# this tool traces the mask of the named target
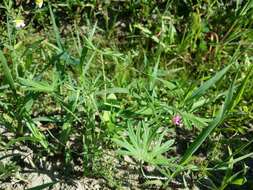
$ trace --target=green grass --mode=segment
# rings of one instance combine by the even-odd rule
[[[108,155],[121,162],[128,154],[133,160],[137,173],[143,179],[137,182],[142,188],[150,188],[159,184],[165,189],[177,184],[184,189],[195,187],[214,189],[249,189],[253,187],[251,170],[252,164],[252,99],[252,40],[252,19],[253,3],[249,1],[154,1],[145,0],[137,1],[91,1],[66,0],[61,2],[55,1],[44,1],[42,8],[36,7],[33,2],[27,3],[22,1],[18,4],[10,0],[4,0],[0,7],[0,31],[2,36],[0,43],[0,127],[6,132],[0,135],[1,151],[14,150],[17,145],[29,147],[33,151],[34,161],[61,157],[62,173],[69,178],[74,172],[74,165],[82,168],[81,174],[72,178],[86,176],[106,179],[108,187],[120,189],[124,183],[112,172],[116,169],[114,163],[101,159]],[[17,29],[14,20],[23,17],[26,27]],[[1,175],[6,176],[15,175],[16,170],[11,170],[6,166],[6,174],[1,170]],[[174,125],[171,119],[176,116],[181,116],[181,125]],[[144,169],[152,166],[154,170],[150,173]],[[13,165],[25,169],[14,161]],[[3,177],[3,183],[11,179]],[[39,183],[38,188],[48,186]]]

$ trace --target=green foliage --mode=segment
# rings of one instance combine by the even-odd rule
[[[14,94],[16,93],[16,91],[14,81],[10,70],[7,64],[6,58],[5,57],[2,52],[1,50],[0,52],[0,59],[2,63],[3,69],[3,71],[8,83]]]
[[[15,175],[15,174],[19,169],[20,168],[13,163],[7,164],[5,164],[0,161],[0,180],[3,181],[4,181],[11,177]]]
[[[151,126],[146,126],[145,124],[137,125],[137,129],[132,128],[134,127],[129,122],[126,137],[122,136],[119,140],[118,138],[114,139],[115,143],[119,146],[122,147],[118,154],[124,155],[128,155],[133,157],[139,162],[145,162],[156,165],[165,165],[169,164],[169,160],[162,155],[172,149],[172,146],[174,142],[174,140],[167,140],[166,142],[162,142],[166,133],[166,131],[160,133],[150,127]]]
[[[51,182],[49,183],[48,183],[41,185],[31,188],[27,189],[28,190],[41,190],[45,189],[49,187],[51,187],[58,182]]]

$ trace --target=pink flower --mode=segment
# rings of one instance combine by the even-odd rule
[[[181,117],[179,115],[175,115],[172,119],[172,123],[175,125],[179,126],[181,123]]]

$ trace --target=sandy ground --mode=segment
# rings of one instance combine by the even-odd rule
[[[27,147],[23,146],[16,146],[16,148],[10,150],[0,151],[0,162],[5,165],[8,165],[12,163],[16,163],[17,170],[12,172],[10,176],[3,179],[0,172],[0,190],[20,190],[32,188],[41,185],[57,181],[57,183],[50,187],[45,189],[57,190],[61,190],[65,189],[70,190],[93,190],[106,189],[104,190],[113,189],[140,189],[138,186],[138,180],[139,176],[135,169],[131,170],[129,166],[129,162],[121,163],[117,160],[113,161],[115,163],[110,166],[112,167],[111,174],[108,174],[108,178],[106,181],[104,178],[92,178],[82,176],[82,167],[74,165],[73,170],[66,174],[62,174],[65,172],[61,162],[52,159],[50,161],[43,157],[36,161],[35,161],[33,153],[31,149]],[[110,184],[108,186],[108,179]],[[104,159],[109,160],[105,157]]]

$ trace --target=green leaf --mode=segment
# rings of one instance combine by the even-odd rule
[[[33,81],[35,80],[20,78],[19,76],[18,80],[19,78],[20,83],[24,85],[26,87],[25,90],[35,91],[40,92],[45,92],[50,93],[54,92],[55,88],[54,90],[54,85],[51,85],[49,84],[45,81]]]
[[[148,116],[150,115],[154,115],[155,112],[156,111],[149,107],[144,107],[142,108],[134,113],[136,113],[136,114]]]
[[[238,178],[232,181],[231,184],[238,185],[240,186],[246,183],[247,181],[248,180],[244,177],[239,177],[241,178]]]
[[[205,128],[204,128],[200,134],[196,139],[190,146],[186,151],[181,160],[180,159],[180,164],[182,164],[182,165],[187,163],[191,157],[197,150],[211,133],[212,131],[222,123],[225,118],[225,114],[229,111],[229,108],[231,108],[231,102],[233,98],[234,83],[235,82],[233,82],[230,87],[226,96],[225,102],[217,114],[214,120]],[[235,77],[234,81],[235,81],[236,77]]]
[[[202,128],[208,125],[208,122],[210,122],[210,119],[203,118],[193,115],[195,114],[184,112],[182,112],[180,113],[184,120],[185,119],[189,121],[197,128]]]
[[[24,137],[20,137],[13,139],[12,139],[6,144],[5,148],[6,150],[10,148],[9,147],[13,145],[14,144],[18,143],[19,142],[23,142],[28,141],[37,142],[37,141],[34,137],[28,136],[22,136]]]
[[[169,164],[170,160],[164,157],[163,156],[162,154],[172,149],[172,145],[174,144],[174,140],[169,140],[163,143],[161,142],[164,138],[166,132],[165,130],[162,134],[160,133],[155,132],[157,131],[149,127],[144,125],[139,125],[135,128],[129,124],[127,131],[127,137],[123,137],[115,138],[112,140],[121,148],[118,152],[119,154],[132,156],[133,157],[137,160],[147,162],[153,164]]]
[[[44,184],[31,188],[25,190],[42,190],[46,188],[50,187],[59,182],[50,182],[45,184]]]
[[[10,70],[8,66],[7,61],[2,51],[0,49],[0,60],[2,64],[5,77],[6,77],[8,83],[14,94],[16,94],[16,90],[13,78]]]
[[[82,74],[83,70],[83,67],[85,62],[85,58],[87,54],[88,50],[88,48],[87,47],[83,47],[81,54],[80,61],[80,69]]]
[[[193,112],[204,105],[208,102],[208,99],[203,99],[205,98],[198,100],[199,101],[194,101],[194,102],[190,110],[190,112]]]
[[[59,49],[60,48],[63,52],[63,47],[61,41],[60,33],[56,24],[54,15],[50,4],[49,5],[49,9],[52,22],[53,23],[53,27],[55,35],[56,41]]]
[[[197,99],[203,95],[206,91],[218,81],[227,73],[230,68],[232,64],[229,65],[221,70],[222,71],[217,72],[212,78],[205,82],[196,90],[188,97],[186,98],[185,102],[188,102],[194,100],[192,99]]]
[[[208,127],[206,127],[196,139],[190,146],[186,151],[181,160],[180,161],[181,164],[185,164],[190,158],[197,150],[209,135],[213,130],[214,129],[221,123],[222,119],[221,115],[220,117],[221,109],[220,112],[214,120],[210,123]]]
[[[40,132],[38,128],[33,122],[30,118],[27,118],[27,120],[26,124],[28,128],[32,134],[32,136],[34,140],[35,141],[39,142],[45,149],[49,151],[48,147],[49,145],[48,146],[48,141],[46,140],[46,136],[42,133]]]
[[[239,89],[235,95],[235,97],[233,103],[232,109],[239,103],[242,97],[242,95],[248,82],[251,75],[253,71],[253,65],[251,65],[243,81],[239,87]]]

